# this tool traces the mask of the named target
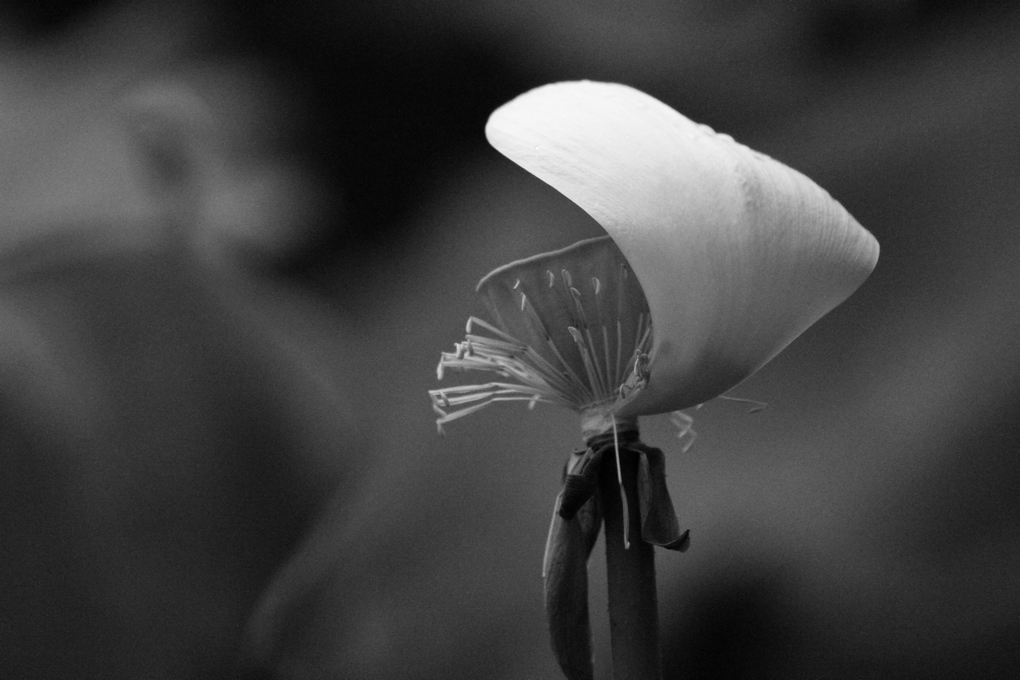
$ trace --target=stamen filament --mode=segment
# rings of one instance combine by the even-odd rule
[[[636,392],[646,386],[651,320],[639,286],[615,245],[607,238],[584,242],[579,248],[590,250],[593,256],[577,267],[586,273],[586,283],[576,286],[570,256],[559,262],[555,253],[551,263],[534,266],[529,259],[495,271],[478,284],[494,322],[471,316],[467,321],[464,340],[455,344],[452,352],[442,352],[436,371],[440,379],[449,370],[485,370],[500,376],[497,381],[430,392],[442,423],[462,417],[496,401],[526,401],[530,408],[540,401],[564,405],[582,415],[582,432],[610,427],[609,418]]]
[[[627,498],[623,483],[622,472],[620,458],[618,432],[615,414],[612,418],[612,425],[614,441],[614,447],[617,470],[618,487],[620,495],[623,514],[623,533],[624,549],[630,549],[629,534],[629,514]]]
[[[532,325],[534,330],[544,339],[563,368],[564,375],[573,385],[578,393],[584,395],[585,401],[594,401],[594,395],[588,388],[563,357],[532,305],[528,304],[526,296],[522,293],[522,311],[527,311],[526,318]]]
[[[616,357],[616,369],[614,377],[614,384],[619,384],[622,382],[623,376],[621,369],[622,351],[622,322],[618,320],[616,326],[617,343],[616,346],[617,350]]]

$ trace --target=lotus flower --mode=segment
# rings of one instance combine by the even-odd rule
[[[587,600],[587,560],[605,517],[614,659],[628,669],[620,677],[657,677],[659,661],[652,544],[683,551],[689,535],[680,531],[666,485],[663,453],[639,442],[637,417],[692,407],[720,395],[754,373],[808,327],[850,295],[874,269],[879,251],[877,241],[822,189],[800,173],[688,119],[652,97],[624,85],[572,81],[536,88],[494,111],[485,131],[493,147],[582,207],[609,235],[505,265],[483,278],[477,289],[492,319],[469,318],[466,339],[440,358],[439,377],[449,368],[495,372],[502,380],[430,391],[439,426],[500,401],[552,402],[579,412],[587,450],[570,455],[545,554],[546,604],[554,651],[568,679],[589,679],[593,671]],[[643,539],[630,555],[619,552],[609,533],[621,536],[626,548],[631,529]],[[603,462],[611,451],[616,453],[616,478]],[[621,498],[617,503],[612,484],[618,480]]]
[[[431,391],[441,425],[500,400],[560,403],[582,414],[582,432],[587,436],[606,431],[610,423],[627,424],[638,416],[681,410],[717,397],[757,371],[808,327],[850,295],[874,269],[879,252],[877,241],[822,189],[799,172],[688,119],[652,97],[625,85],[582,81],[558,83],[531,90],[494,111],[485,130],[493,147],[582,207],[610,236],[506,265],[485,277],[477,287],[496,325],[472,317],[466,340],[440,359],[440,378],[445,368],[491,370],[509,381]]]

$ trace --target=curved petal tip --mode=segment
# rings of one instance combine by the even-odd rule
[[[803,174],[690,120],[653,97],[625,85],[582,81],[550,84],[527,92],[494,111],[486,125],[486,137],[497,150],[565,195],[592,216],[616,242],[645,290],[654,328],[648,387],[626,407],[626,416],[666,412],[695,405],[719,395],[756,371],[814,322],[849,296],[874,269],[880,251],[877,242],[839,203]]]

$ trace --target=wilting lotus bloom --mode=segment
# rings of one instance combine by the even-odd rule
[[[803,174],[690,120],[650,96],[624,85],[590,82],[566,82],[539,87],[498,108],[489,119],[485,134],[497,150],[574,201],[608,231],[608,236],[509,264],[487,275],[477,287],[494,323],[470,318],[466,340],[441,358],[439,373],[445,368],[490,370],[506,380],[431,391],[441,425],[499,400],[559,403],[581,413],[584,438],[632,424],[638,416],[675,411],[718,397],[759,369],[813,323],[845,299],[867,278],[877,262],[879,244],[841,205]]]
[[[663,453],[638,441],[637,416],[677,411],[719,396],[760,368],[810,325],[850,295],[868,276],[878,260],[878,243],[828,194],[800,173],[689,120],[652,97],[620,84],[576,82],[552,84],[526,93],[493,112],[485,132],[496,149],[580,205],[609,235],[511,263],[490,273],[477,286],[492,320],[469,319],[466,339],[441,357],[439,369],[485,369],[502,380],[430,391],[440,426],[498,401],[552,402],[579,412],[587,450],[570,455],[545,555],[546,604],[554,651],[568,679],[586,680],[594,676],[587,599],[587,561],[605,516],[615,665],[617,632],[626,676],[658,676],[657,620],[650,544],[684,550],[688,534],[680,531],[666,485]],[[641,547],[622,559],[609,538],[610,522],[627,547],[629,526],[640,532]],[[603,459],[614,452],[621,499],[617,505]]]

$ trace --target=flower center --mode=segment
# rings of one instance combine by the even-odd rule
[[[587,436],[610,430],[618,408],[646,385],[648,378],[648,354],[651,342],[651,321],[643,290],[617,247],[608,236],[580,242],[565,249],[515,262],[493,271],[479,283],[478,291],[495,324],[473,317],[468,320],[466,337],[453,352],[443,353],[437,371],[441,379],[446,368],[488,370],[513,382],[494,382],[429,391],[441,425],[498,401],[550,402],[566,406],[582,415],[582,428]],[[475,333],[476,327],[486,331],[485,335]]]

